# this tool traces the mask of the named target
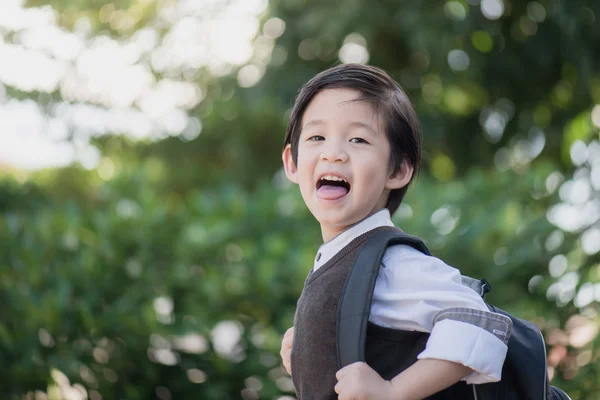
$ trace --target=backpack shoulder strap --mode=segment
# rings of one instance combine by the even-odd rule
[[[360,251],[357,258],[345,283],[338,308],[337,323],[337,348],[339,367],[343,367],[357,361],[366,361],[364,352],[366,340],[366,333],[373,293],[380,265],[385,251],[389,246],[401,244],[408,245],[429,256],[431,254],[421,239],[404,233],[398,229],[391,230],[381,230],[368,239]]]

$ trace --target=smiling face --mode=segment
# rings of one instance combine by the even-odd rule
[[[347,89],[325,89],[315,95],[306,109],[301,121],[301,131],[298,144],[298,160],[294,163],[291,146],[286,146],[283,153],[284,168],[289,179],[299,185],[303,199],[311,212],[321,225],[323,240],[327,241],[385,206],[391,189],[401,188],[408,183],[412,174],[412,168],[404,166],[393,175],[390,170],[390,159],[391,149],[385,133],[383,122],[368,102],[356,100],[360,95],[358,91]]]

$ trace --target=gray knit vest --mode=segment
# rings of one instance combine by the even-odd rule
[[[309,273],[297,305],[294,321],[294,337],[291,358],[292,376],[298,400],[337,400],[337,395],[334,390],[337,381],[335,374],[340,368],[337,352],[337,342],[336,331],[338,308],[346,280],[359,253],[367,240],[379,230],[398,230],[394,227],[379,227],[360,235],[338,252],[335,256],[316,271]],[[378,326],[368,322],[365,352],[365,362],[385,379],[391,379],[417,361],[417,357],[425,348],[429,334],[421,332],[400,330]],[[463,381],[427,399],[433,400],[464,399],[472,399],[472,392]]]
[[[294,337],[291,357],[292,375],[298,398],[302,400],[313,399],[338,399],[333,389],[337,382],[335,375],[339,367],[336,348],[336,325],[338,306],[344,285],[359,251],[370,236],[380,229],[395,229],[386,227],[370,231],[354,239],[342,249],[330,260],[314,272],[310,273],[305,282],[304,288],[297,304],[294,322]]]

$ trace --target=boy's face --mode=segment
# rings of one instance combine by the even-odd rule
[[[284,149],[283,158],[286,174],[290,180],[299,185],[303,199],[311,212],[321,225],[323,240],[327,241],[386,205],[390,190],[403,187],[408,183],[412,175],[412,169],[406,163],[395,175],[390,172],[390,161],[391,149],[384,130],[383,122],[367,101],[353,101],[359,96],[359,92],[348,89],[327,89],[318,93],[311,101],[305,111],[301,123],[301,132],[298,145],[298,161],[294,163],[290,144]]]

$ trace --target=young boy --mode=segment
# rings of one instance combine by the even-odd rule
[[[395,229],[391,220],[420,164],[420,144],[419,123],[408,97],[394,80],[379,68],[346,63],[318,74],[300,90],[289,120],[282,157],[286,176],[299,186],[304,202],[320,224],[324,243],[319,250],[297,305],[294,324],[284,336],[281,353],[284,365],[292,377],[299,399],[421,399],[436,394],[433,398],[473,398],[473,390],[466,385],[499,381],[512,322],[506,317],[490,312],[479,295],[470,288],[462,285],[460,272],[439,260],[402,245],[389,247],[385,254],[376,283],[369,321],[366,350],[367,363],[355,363],[338,370],[336,346],[336,314],[345,280],[360,248],[373,233],[382,229]]]

